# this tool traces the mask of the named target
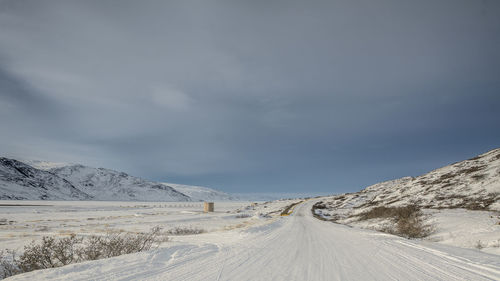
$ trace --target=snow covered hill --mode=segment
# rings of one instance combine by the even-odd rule
[[[232,201],[239,200],[239,198],[235,196],[230,195],[230,194],[219,191],[206,187],[198,186],[194,186],[178,184],[168,183],[162,183],[165,185],[171,187],[180,192],[190,197],[194,201]]]
[[[201,201],[205,200],[220,201],[235,200],[232,196],[209,188],[154,182],[131,176],[125,173],[103,168],[95,168],[77,164],[54,163],[42,161],[26,161],[32,166],[16,160],[4,158],[0,158],[0,199],[51,200],[88,200],[111,201]]]
[[[496,149],[473,158],[446,166],[417,177],[409,177],[383,182],[370,186],[359,192],[343,194],[324,198],[316,207],[314,211],[318,217],[339,223],[380,230],[392,228],[391,219],[383,216],[364,219],[362,215],[375,210],[381,211],[385,208],[408,206],[416,206],[422,209],[426,222],[435,227],[434,233],[427,238],[430,240],[462,247],[477,248],[482,243],[484,247],[492,247],[491,251],[496,253],[500,242],[500,194],[500,149]]]
[[[49,169],[50,172],[69,181],[76,187],[96,200],[113,201],[192,201],[189,197],[168,186],[155,182],[147,181],[143,179],[131,176],[125,173],[103,168],[95,168],[76,164],[67,166]]]
[[[500,149],[495,149],[479,156],[443,167],[417,177],[407,177],[375,184],[359,192],[332,197],[327,204],[339,209],[353,209],[362,210],[368,207],[381,206],[396,206],[414,204],[424,208],[462,208],[474,210],[493,210],[500,211]]]

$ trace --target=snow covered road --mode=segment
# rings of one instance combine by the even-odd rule
[[[12,277],[12,280],[39,280],[43,279],[56,280],[500,280],[500,260],[498,256],[483,253],[479,251],[455,248],[436,244],[404,239],[377,232],[352,228],[315,219],[311,214],[312,200],[298,205],[290,216],[279,218],[267,225],[240,230],[215,233],[203,236],[205,240],[198,243],[176,245],[145,253],[133,254],[110,259],[77,264],[55,269],[33,272]]]

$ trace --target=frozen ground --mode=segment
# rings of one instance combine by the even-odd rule
[[[249,224],[259,224],[268,220],[260,215],[282,208],[287,205],[289,201],[281,201],[253,206],[248,202],[215,202],[215,213],[203,213],[203,203],[197,202],[127,202],[77,201],[12,201],[2,200],[0,204],[0,249],[10,248],[22,251],[24,245],[45,235],[66,236],[74,233],[80,235],[87,235],[111,232],[141,232],[146,231],[155,226],[159,226],[166,230],[177,227],[185,227],[200,228],[208,232],[218,231],[240,227]],[[237,214],[249,214],[247,218],[237,218]]]
[[[500,255],[500,213],[496,211],[477,211],[462,209],[423,209],[425,224],[432,226],[433,230],[430,236],[423,238],[423,240],[459,247],[472,249],[476,249],[493,254]],[[373,230],[380,230],[393,227],[395,223],[388,219],[378,219],[360,220],[356,217],[351,217],[335,221],[352,227],[363,228]],[[317,213],[322,214],[324,218],[329,219],[332,213],[335,215],[335,210],[316,210]]]
[[[260,214],[247,218],[249,222],[228,230],[215,231],[199,235],[176,237],[155,250],[108,259],[71,265],[60,268],[39,271],[15,276],[8,280],[226,280],[500,280],[500,260],[498,256],[476,250],[459,248],[425,241],[409,240],[378,232],[345,226],[312,218],[311,207],[315,200],[310,200],[298,205],[290,216],[279,216],[278,211],[289,202],[281,202],[251,207],[245,212]],[[215,222],[227,220],[233,221],[235,214],[222,213],[212,215],[218,217],[210,220]],[[226,224],[220,223],[219,228]],[[234,206],[229,209],[242,207]]]
[[[480,249],[481,251],[496,254],[500,256],[500,213],[488,211],[473,211],[462,209],[445,209],[441,210],[426,210],[426,214],[430,216],[428,220],[436,228],[435,232],[425,240],[466,248]]]

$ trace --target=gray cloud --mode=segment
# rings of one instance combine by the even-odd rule
[[[357,189],[375,181],[423,171],[498,146],[499,97],[500,81],[500,4],[496,1],[377,1],[259,1],[245,2],[221,1],[89,1],[0,1],[0,66],[0,103],[3,154],[83,163],[125,170],[144,177],[218,186],[227,190],[312,190],[316,191]]]

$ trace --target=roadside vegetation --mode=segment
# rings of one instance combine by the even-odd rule
[[[327,209],[327,207],[323,201],[320,201],[316,203],[312,206],[311,212],[312,210],[312,215],[316,218],[320,220],[327,221],[331,221],[333,222],[335,220],[329,219],[328,219],[319,214],[320,213],[316,210],[320,210]]]
[[[234,217],[237,218],[248,218],[253,216],[251,214],[243,213],[241,214],[239,214]]]
[[[203,229],[195,227],[176,227],[166,231],[167,234],[174,235],[189,235],[205,233],[206,231]]]
[[[281,213],[281,214],[279,215],[284,216],[290,215],[293,208],[294,207],[299,204],[303,202],[304,201],[300,201],[298,202],[297,202],[287,206]]]
[[[434,232],[434,226],[425,223],[426,216],[424,215],[419,206],[413,204],[408,206],[393,207],[379,206],[355,215],[350,215],[350,217],[362,221],[378,219],[382,219],[389,220],[389,224],[382,227],[378,227],[377,230],[411,239],[414,238],[423,238],[428,236]],[[328,210],[329,208],[322,200],[314,204],[311,211],[314,217],[318,219],[335,223],[340,219],[337,215],[329,215],[325,217],[322,214],[322,210]]]
[[[24,247],[24,252],[18,256],[15,251],[10,250],[0,251],[0,278],[6,278],[18,274],[41,269],[60,267],[66,265],[85,261],[102,259],[127,254],[140,252],[150,250],[152,247],[168,240],[159,227],[154,227],[149,232],[136,234],[114,233],[109,233],[103,236],[94,235],[86,237],[78,237],[74,234],[68,237],[62,238],[57,238],[44,236],[41,241],[37,243],[34,241],[30,244]]]
[[[408,238],[423,238],[429,236],[434,231],[434,227],[425,223],[425,216],[417,205],[406,205],[408,206],[394,207],[387,207],[383,206],[375,207],[370,210],[357,215],[359,220],[380,219],[389,219],[393,222],[393,226],[381,229],[382,231]]]

